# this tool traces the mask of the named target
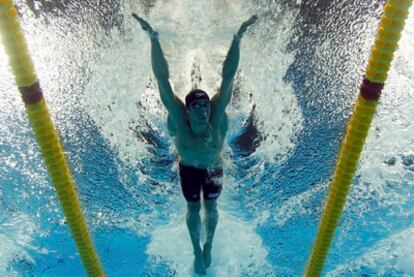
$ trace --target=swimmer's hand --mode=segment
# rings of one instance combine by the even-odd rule
[[[154,39],[158,38],[158,33],[153,29],[149,23],[137,15],[138,14],[132,13],[132,16],[139,22],[142,29],[148,34],[151,39],[156,38]]]
[[[247,20],[248,21],[243,22],[238,31],[235,35],[235,39],[240,40],[243,36],[244,32],[246,31],[249,26],[255,23],[258,17],[255,15],[254,15]]]

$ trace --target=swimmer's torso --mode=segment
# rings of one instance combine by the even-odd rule
[[[174,142],[179,155],[180,163],[189,166],[200,168],[216,167],[221,165],[221,153],[226,132],[228,127],[227,115],[218,126],[215,126],[210,122],[205,136],[201,137],[194,135],[189,124],[189,123],[182,127],[178,128],[173,119],[169,115],[168,120],[168,128],[172,136],[174,136]]]

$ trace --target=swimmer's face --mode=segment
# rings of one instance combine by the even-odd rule
[[[202,99],[192,102],[191,104],[188,108],[188,112],[190,120],[192,123],[201,124],[203,125],[208,123],[209,121],[211,110],[211,105],[209,100],[207,99]]]

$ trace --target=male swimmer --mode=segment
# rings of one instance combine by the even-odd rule
[[[153,73],[157,79],[161,100],[168,111],[168,129],[174,138],[174,142],[179,155],[179,171],[182,192],[187,202],[187,212],[186,221],[194,251],[194,269],[197,274],[206,275],[206,269],[211,265],[211,251],[213,238],[218,219],[218,214],[216,203],[222,189],[221,181],[223,174],[221,153],[225,136],[228,128],[228,120],[225,110],[232,96],[232,86],[239,62],[240,50],[240,42],[247,28],[257,20],[257,16],[253,16],[242,24],[235,35],[223,65],[221,86],[219,91],[211,100],[205,91],[198,89],[191,90],[185,98],[185,105],[173,92],[169,80],[169,73],[167,61],[164,57],[158,38],[158,34],[147,21],[133,13],[132,15],[139,23],[141,27],[149,36],[151,43],[151,57]],[[203,193],[205,212],[205,224],[207,238],[202,249],[200,245],[200,229],[201,223],[199,211],[201,207],[200,198],[201,189]]]

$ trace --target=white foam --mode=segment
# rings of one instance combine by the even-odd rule
[[[3,276],[20,276],[21,272],[14,268],[13,264],[17,262],[24,261],[24,264],[30,264],[34,265],[34,260],[27,250],[33,248],[30,244],[35,234],[37,227],[26,214],[14,212],[6,215],[7,211],[3,211],[0,215],[0,239],[1,243],[0,260],[0,273]],[[44,252],[47,250],[41,249],[36,249],[39,253]],[[30,271],[25,273],[30,274]]]
[[[375,269],[376,275],[382,275],[391,269],[395,269],[404,274],[409,274],[410,276],[414,274],[414,226],[413,226],[382,240],[372,247],[358,258],[348,263],[337,265],[334,269],[327,273],[327,276],[340,276],[350,272],[354,272],[364,267]]]
[[[400,47],[395,54],[395,59],[390,70],[388,79],[382,93],[377,113],[373,121],[365,144],[357,174],[361,177],[359,183],[355,184],[347,205],[359,205],[363,210],[367,205],[364,199],[375,199],[379,205],[389,205],[401,206],[412,198],[404,192],[409,188],[414,186],[414,176],[413,169],[404,164],[404,159],[413,155],[414,135],[414,114],[411,110],[414,106],[414,87],[412,86],[414,62],[412,58],[414,51],[414,46],[411,40],[414,35],[414,9],[412,8],[399,44]],[[389,184],[396,189],[390,188]]]
[[[147,120],[150,126],[160,132],[161,136],[167,136],[166,123],[166,111],[159,99],[159,93],[155,84],[146,87],[154,78],[151,71],[150,42],[147,36],[130,16],[131,11],[146,17],[138,4],[127,3],[123,10],[126,16],[125,27],[129,35],[125,35],[114,30],[103,47],[96,46],[93,54],[87,54],[95,57],[90,64],[93,72],[82,100],[92,118],[101,129],[101,133],[117,149],[120,159],[135,166],[148,156],[147,145],[137,137],[136,131],[142,131],[148,127],[142,121]],[[259,130],[265,138],[256,153],[268,160],[276,162],[286,158],[295,145],[296,137],[301,128],[302,116],[290,85],[281,80],[289,66],[293,61],[295,53],[284,53],[286,46],[290,39],[294,16],[293,12],[278,21],[265,17],[259,19],[253,33],[245,34],[241,46],[240,73],[234,85],[241,88],[240,100],[227,108],[230,120],[229,137],[235,136],[248,117],[253,105],[256,104],[257,119]],[[259,7],[248,1],[157,1],[150,11],[147,19],[160,34],[160,41],[170,69],[170,81],[176,95],[182,99],[191,88],[191,70],[194,60],[199,61],[202,78],[200,87],[213,96],[220,86],[222,66],[233,36],[242,22],[254,14],[260,14]],[[142,108],[135,104],[142,101]],[[223,16],[230,12],[233,16]],[[274,4],[275,11],[279,6]]]
[[[324,182],[314,186],[310,189],[299,194],[291,196],[284,201],[281,205],[277,207],[273,216],[275,221],[278,226],[282,226],[288,222],[292,218],[299,218],[311,215],[315,213],[315,212],[320,213],[314,209],[307,208],[307,206],[312,206],[312,201],[314,201],[314,196],[321,192],[322,190],[326,190],[328,186],[328,182]]]
[[[400,239],[399,243],[396,250],[399,254],[395,265],[396,269],[397,269],[407,274],[409,274],[414,275],[414,228],[407,232],[409,233],[403,235]]]
[[[374,119],[365,145],[357,174],[360,182],[355,182],[349,195],[346,205],[361,213],[372,208],[373,200],[379,208],[390,207],[401,207],[397,216],[413,217],[413,206],[412,193],[414,185],[414,174],[412,165],[404,164],[404,159],[413,155],[414,135],[413,121],[414,117],[412,110],[414,106],[414,87],[412,86],[414,62],[412,58],[414,54],[414,47],[412,40],[414,33],[414,5],[410,11],[410,15],[406,22],[406,26],[399,43],[400,47],[397,51],[378,107],[378,111]],[[376,275],[382,275],[392,269],[399,271],[403,274],[414,275],[414,225],[381,240],[358,258],[348,263],[339,265],[326,275],[331,276],[338,276],[366,267],[375,270]]]
[[[219,220],[213,242],[212,253],[212,263],[207,276],[242,276],[247,275],[252,276],[259,273],[263,276],[269,276],[272,272],[272,266],[266,261],[267,252],[260,237],[255,231],[256,225],[249,222],[243,221],[219,209]],[[164,262],[175,272],[176,276],[190,276],[194,274],[193,262],[194,258],[189,234],[185,222],[185,207],[183,207],[180,214],[176,214],[168,225],[156,227],[152,235],[151,240],[147,247],[147,253],[153,263]]]

